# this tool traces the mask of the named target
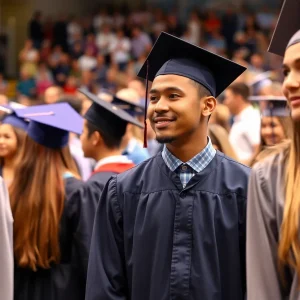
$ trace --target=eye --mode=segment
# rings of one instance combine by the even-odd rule
[[[284,77],[287,77],[289,73],[289,70],[287,69],[283,69],[283,73]]]
[[[173,93],[171,94],[170,94],[169,98],[171,99],[175,99],[180,97],[180,95]]]
[[[157,100],[157,96],[153,95],[150,96],[150,101],[153,102]]]

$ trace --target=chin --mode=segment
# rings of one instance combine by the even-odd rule
[[[176,138],[171,136],[160,136],[156,135],[156,139],[158,143],[162,144],[166,144],[171,143],[176,140]]]
[[[300,120],[300,108],[296,108],[298,109],[292,109],[291,112],[291,117],[293,121],[299,122]]]

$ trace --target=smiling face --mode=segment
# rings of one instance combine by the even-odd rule
[[[207,124],[207,118],[211,113],[214,110],[216,101],[213,97],[200,97],[198,89],[189,78],[176,75],[160,75],[155,78],[153,82],[149,97],[150,101],[148,109],[148,117],[152,127],[155,132],[157,141],[161,143],[171,143],[175,141],[180,141],[184,143],[187,139],[196,139],[207,129],[200,125],[203,124]]]
[[[12,126],[8,124],[4,124],[0,125],[0,157],[3,158],[8,158],[13,157],[16,153],[18,144],[17,137],[17,136]]]
[[[264,142],[267,146],[271,146],[280,143],[285,137],[284,129],[283,128],[278,118],[276,117],[263,117],[261,121],[261,136]]]
[[[283,65],[284,80],[282,88],[284,94],[288,101],[290,108],[291,112],[291,116],[294,121],[300,121],[300,43],[291,46],[286,50],[284,58]]]

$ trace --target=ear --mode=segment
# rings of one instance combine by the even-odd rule
[[[103,142],[102,136],[101,135],[98,131],[94,131],[91,136],[92,144],[93,146],[97,146]]]
[[[212,114],[216,107],[217,103],[216,99],[212,96],[208,96],[203,99],[203,104],[202,115],[208,117]]]

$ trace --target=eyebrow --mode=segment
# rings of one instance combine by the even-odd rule
[[[300,63],[300,57],[296,59],[296,60],[292,62],[292,64],[296,64]],[[282,68],[286,68],[289,66],[287,64],[283,64],[282,67]]]
[[[162,90],[165,92],[176,91],[180,93],[184,93],[184,91],[183,90],[179,88],[174,86],[175,87],[168,87],[165,89]],[[151,89],[149,93],[149,94],[153,94],[161,92],[157,89]]]

